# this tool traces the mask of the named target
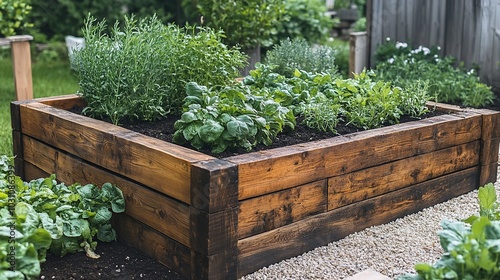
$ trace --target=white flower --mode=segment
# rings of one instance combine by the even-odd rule
[[[394,58],[389,58],[387,61],[388,63],[393,64],[394,62]]]
[[[408,46],[407,43],[401,42],[397,42],[395,46],[397,49],[402,48],[406,48]]]
[[[434,58],[438,58],[438,55],[436,54],[435,53]]]
[[[467,72],[467,76],[468,75],[474,74],[474,69],[469,69],[471,70]]]
[[[390,41],[390,37],[388,37],[387,36],[386,41]]]
[[[437,46],[437,50],[441,50],[441,47],[439,46]]]
[[[430,49],[426,47],[423,48],[424,55],[426,55],[430,54]]]

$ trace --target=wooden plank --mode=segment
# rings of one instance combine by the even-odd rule
[[[500,2],[492,0],[492,13],[495,18],[495,22],[492,28],[492,34],[493,40],[491,48],[492,56],[490,72],[482,71],[482,74],[488,77],[486,80],[488,81],[490,85],[494,85],[500,88]]]
[[[327,208],[327,185],[326,180],[322,180],[294,188],[285,190],[267,195],[245,200],[240,203],[238,219],[238,239],[242,239],[247,237],[253,235],[274,229],[320,213],[326,212]]]
[[[12,130],[13,146],[14,164],[15,174],[23,179],[25,175],[24,172],[24,161],[22,143],[22,134],[18,131]]]
[[[227,210],[215,213],[207,213],[191,207],[191,259],[193,270],[192,275],[192,279],[236,279],[237,271],[237,216],[238,208],[236,207],[227,209]]]
[[[477,179],[479,175],[479,167],[469,169],[448,175],[422,183],[350,205],[305,219],[289,225],[238,241],[239,257],[239,263],[238,276],[242,276],[255,271],[260,268],[303,253],[312,249],[343,238],[348,235],[374,225],[380,225],[450,199],[468,192],[477,188]]]
[[[191,257],[189,248],[173,240],[157,231],[130,217],[124,214],[123,214],[113,216],[113,226],[117,232],[117,239],[126,243],[158,261],[186,278],[191,278]]]
[[[492,3],[496,1],[484,0],[482,1],[481,14],[480,18],[481,20],[481,28],[479,33],[477,33],[480,38],[480,45],[478,49],[480,50],[480,56],[479,60],[480,70],[480,75],[483,81],[489,82],[488,78],[488,73],[493,73],[492,68],[493,54],[492,47],[494,43],[494,31],[492,28],[494,24],[495,17],[493,13],[494,4]]]
[[[52,106],[56,108],[65,110],[69,110],[75,107],[79,107],[82,108],[86,106],[87,105],[85,101],[79,96],[75,94],[70,94],[66,95],[62,95],[50,97],[41,98],[37,98],[37,102],[42,103],[49,106]]]
[[[21,177],[23,180],[28,182],[39,178],[45,178],[49,177],[52,173],[48,173],[41,169],[37,166],[32,164],[29,162],[23,162],[23,168],[25,172],[26,176],[25,177]]]
[[[489,163],[491,164],[481,166],[481,171],[479,181],[479,186],[483,186],[488,183],[493,183],[497,181],[497,174],[499,165],[498,161],[494,163]]]
[[[77,158],[68,155],[29,137],[24,137],[24,144],[27,157],[26,162],[31,164],[47,174],[57,174],[57,179],[68,184],[78,183],[83,184],[94,184],[99,186],[107,182],[117,185],[122,191],[126,201],[126,214],[144,223],[186,246],[190,245],[189,212],[189,207],[185,204],[167,197],[160,193],[151,190],[134,182],[87,163]],[[30,179],[33,179],[34,174],[30,173]]]
[[[481,115],[473,115],[458,117],[451,115],[444,115],[423,120],[365,131],[344,136],[340,136],[320,141],[281,148],[232,157],[226,159],[239,165],[239,200],[258,196],[334,176],[343,174],[397,160],[480,139],[481,131]]]
[[[498,139],[493,140],[481,141],[480,158],[480,165],[488,165],[492,163],[497,163],[499,158],[499,151],[500,139],[496,138]]]
[[[475,166],[479,164],[480,141],[478,140],[473,142],[401,160],[378,166],[339,176],[333,177],[328,180],[328,209],[329,211],[340,207],[400,189],[435,178]]]
[[[22,130],[25,134],[98,165],[104,168],[121,174],[186,203],[190,203],[190,170],[193,163],[198,161],[213,158],[209,156],[180,146],[156,139],[101,121],[75,114],[65,110],[58,109],[39,103],[30,103],[21,105]]]
[[[31,69],[31,60],[30,41],[33,40],[33,37],[29,35],[19,35],[15,36],[11,36],[6,38],[11,42],[11,49],[13,64],[14,79],[16,95],[16,100],[20,101],[33,99],[32,70]]]
[[[216,159],[214,160],[204,161],[193,164],[191,171],[191,183],[192,199],[190,209],[190,244],[192,259],[193,279],[236,279],[237,269],[237,240],[238,218],[238,169],[235,164],[222,160]]]
[[[477,27],[479,23],[478,19],[480,11],[480,7],[478,7],[477,2],[473,1],[462,1],[460,3],[464,10],[462,19],[463,23],[462,37],[460,43],[462,47],[461,52],[457,58],[464,62],[464,66],[469,70],[472,66],[473,60],[473,56],[476,52],[475,45],[475,38]]]

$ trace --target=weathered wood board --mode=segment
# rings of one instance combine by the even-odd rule
[[[385,223],[467,192],[496,179],[500,138],[500,112],[486,110],[468,110],[445,104],[428,104],[445,114],[430,118],[313,142],[219,159],[70,112],[71,107],[85,105],[79,97],[72,95],[12,103],[11,107],[16,173],[27,180],[55,174],[60,181],[101,184],[111,182],[121,187],[126,199],[126,212],[115,217],[113,222],[121,239],[186,277],[193,279],[235,279],[265,266],[299,254],[370,226]]]

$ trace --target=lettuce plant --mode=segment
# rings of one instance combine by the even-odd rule
[[[12,159],[1,155],[0,163],[0,279],[19,279],[32,278],[40,274],[40,262],[44,261],[48,251],[54,254],[62,256],[66,254],[85,250],[88,257],[99,258],[94,252],[98,241],[109,242],[116,239],[116,234],[110,223],[112,213],[122,213],[125,209],[125,202],[122,192],[114,185],[107,183],[100,187],[90,184],[85,185],[75,184],[69,186],[57,182],[55,175],[26,182],[14,175],[11,166]]]

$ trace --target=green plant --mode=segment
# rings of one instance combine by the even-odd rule
[[[296,69],[299,69],[307,72],[316,73],[326,73],[337,77],[337,68],[335,62],[336,52],[330,47],[322,45],[311,47],[309,43],[303,38],[295,38],[291,40],[290,39],[282,40],[279,45],[274,46],[272,50],[268,51],[266,58],[266,63],[268,64],[277,66],[274,71],[287,77],[292,77]]]
[[[241,85],[228,86],[218,90],[210,90],[206,87],[191,82],[187,86],[187,96],[184,102],[184,112],[179,120],[175,124],[176,131],[173,137],[174,142],[182,144],[190,142],[193,147],[197,149],[208,147],[215,153],[220,153],[229,148],[242,148],[249,150],[254,146],[261,143],[269,146],[273,138],[287,127],[294,129],[295,119],[292,111],[274,101],[270,92],[265,89],[259,90]]]
[[[336,22],[335,20],[325,14],[326,8],[324,1],[316,0],[289,0],[284,1],[285,7],[285,13],[282,20],[278,21],[276,24],[276,32],[273,36],[273,44],[279,44],[281,41],[286,39],[303,38],[310,43],[321,43],[325,41]]]
[[[366,17],[361,17],[354,23],[353,27],[353,31],[357,32],[366,31]]]
[[[224,42],[232,47],[238,45],[243,49],[247,49],[255,47],[259,45],[268,46],[272,45],[272,34],[276,32],[276,25],[283,15],[285,11],[283,1],[277,0],[199,0],[199,10],[202,16],[202,23],[216,30],[223,30],[226,35]]]
[[[439,48],[435,47],[430,49],[425,47],[420,46],[419,48],[413,49],[406,43],[397,42],[394,44],[389,41],[380,47],[376,54],[378,61],[376,68],[378,77],[383,80],[392,80],[394,84],[404,88],[408,88],[414,83],[419,80],[428,82],[429,95],[435,97],[436,101],[463,105],[473,107],[483,107],[494,102],[495,97],[490,87],[480,82],[479,78],[475,70],[465,71],[462,64],[458,67],[454,66],[456,60],[452,57],[442,57],[438,54]]]
[[[123,29],[116,23],[110,36],[105,35],[105,21],[97,23],[94,18],[89,17],[84,28],[85,48],[75,52],[72,58],[72,64],[78,75],[80,88],[79,92],[89,105],[84,109],[84,113],[96,118],[109,118],[115,125],[124,119],[135,120],[153,120],[170,113],[179,113],[185,93],[185,85],[189,80],[211,86],[228,84],[239,75],[238,69],[244,65],[245,58],[237,48],[229,48],[220,42],[222,34],[207,28],[186,27],[182,28],[172,24],[164,25],[155,16],[138,20],[126,17]]]
[[[398,278],[398,280],[437,280],[444,279],[469,280],[478,279],[498,279],[500,276],[500,225],[497,198],[494,184],[490,183],[479,189],[479,194],[480,216],[472,216],[465,220],[466,223],[455,221],[443,221],[441,225],[443,229],[438,233],[444,253],[440,259],[433,265],[421,263],[415,265],[416,274],[405,274]]]
[[[349,78],[349,56],[350,51],[349,42],[336,38],[331,38],[325,42],[325,45],[331,47],[335,52],[335,62],[338,68],[339,73],[341,74],[343,78]]]
[[[116,239],[116,234],[110,223],[112,213],[122,213],[125,208],[125,202],[122,192],[115,186],[108,183],[99,188],[92,184],[84,185],[74,184],[70,186],[56,182],[55,175],[45,178],[24,182],[14,174],[11,165],[12,159],[4,155],[0,157],[0,263],[2,279],[23,279],[37,276],[40,272],[40,262],[45,261],[45,257],[48,250],[53,253],[62,256],[69,253],[85,250],[89,257],[99,258],[94,252],[97,244],[95,238],[104,242],[109,242]]]
[[[25,28],[31,27],[32,25],[27,18],[30,13],[32,8],[27,1],[19,0],[0,0],[0,36],[5,37],[15,35],[19,31]]]

